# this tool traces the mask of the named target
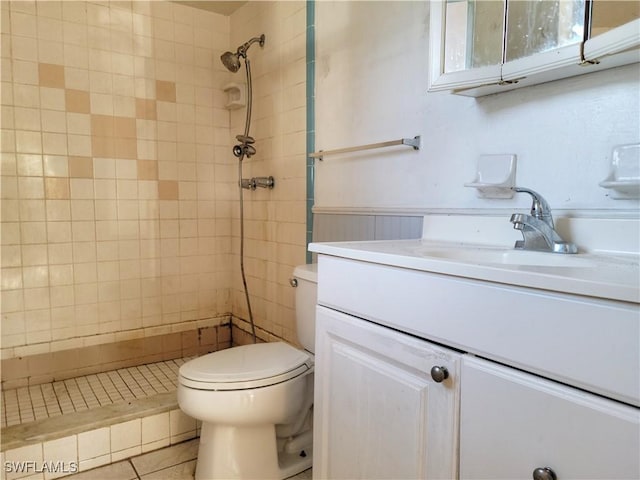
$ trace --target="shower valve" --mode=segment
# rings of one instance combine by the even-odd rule
[[[267,177],[254,177],[250,179],[244,177],[241,181],[242,188],[247,189],[254,190],[259,187],[272,189],[275,185],[275,181],[273,176]]]
[[[240,183],[242,188],[247,189],[253,190],[257,189],[255,184],[254,179],[243,178]]]
[[[255,184],[256,187],[273,189],[275,185],[275,181],[273,176],[270,176],[266,177],[256,177],[252,178],[252,180]]]

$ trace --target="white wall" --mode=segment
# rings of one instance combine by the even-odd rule
[[[522,196],[509,200],[489,200],[477,198],[475,192],[462,184],[473,181],[478,155],[494,153],[514,153],[518,155],[517,184],[537,190],[546,197],[553,209],[626,210],[637,213],[638,201],[610,199],[608,191],[597,185],[608,175],[612,146],[640,142],[640,71],[637,65],[581,76],[476,99],[444,93],[427,93],[429,2],[322,2],[316,4],[316,149],[330,149],[421,135],[423,147],[418,153],[405,146],[342,157],[330,157],[316,164],[316,211],[370,208],[380,210],[484,209],[526,207],[530,201]]]

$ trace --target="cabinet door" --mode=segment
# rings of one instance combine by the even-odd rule
[[[636,408],[487,361],[467,356],[462,360],[461,377],[460,446],[460,475],[462,479],[531,479],[534,469],[547,467],[554,471],[558,479],[640,479],[640,410]]]
[[[459,354],[402,333],[322,307],[317,307],[314,425],[314,479],[440,479],[455,478],[457,474],[457,418]],[[439,384],[433,380],[429,371],[435,366],[447,368],[448,377]]]

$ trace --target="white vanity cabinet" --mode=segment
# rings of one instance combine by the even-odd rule
[[[637,303],[530,288],[465,277],[453,265],[447,274],[425,269],[421,259],[412,261],[389,255],[374,257],[387,263],[363,260],[371,254],[323,245],[319,261],[314,422],[314,479],[426,478],[570,480],[579,479],[640,479],[640,314]],[[434,382],[429,373],[433,366],[446,366],[450,376],[441,383]]]
[[[314,479],[443,479],[457,477],[457,434],[459,353],[369,322],[321,306],[317,308],[316,346],[314,424]]]
[[[637,409],[620,403],[488,361],[465,355],[461,371],[460,448],[460,478],[470,480],[505,480],[533,478],[536,470],[537,480],[568,479],[588,479],[627,480],[638,477],[640,470],[640,444]]]

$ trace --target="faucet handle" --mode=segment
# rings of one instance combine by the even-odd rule
[[[529,194],[532,198],[531,214],[533,217],[548,222],[553,229],[553,221],[550,208],[547,202],[540,194],[533,190],[522,187],[511,187],[512,190],[516,192]]]

